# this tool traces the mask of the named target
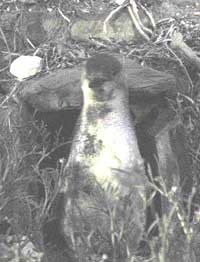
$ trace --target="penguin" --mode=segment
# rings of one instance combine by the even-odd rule
[[[114,56],[107,54],[96,54],[87,61],[81,77],[83,97],[83,106],[76,128],[71,150],[66,167],[66,170],[73,173],[73,168],[77,167],[84,177],[91,177],[105,190],[110,186],[116,193],[116,197],[119,198],[129,194],[132,187],[141,186],[147,183],[145,176],[144,163],[143,157],[141,156],[136,135],[136,129],[129,108],[129,95],[124,71],[121,64]],[[67,189],[67,183],[61,186],[64,193]]]
[[[145,229],[146,215],[146,193],[151,186],[146,175],[145,161],[140,151],[137,136],[138,131],[129,108],[129,92],[126,77],[122,64],[112,55],[105,53],[98,53],[87,60],[81,76],[81,87],[83,95],[83,104],[81,112],[74,131],[74,135],[69,156],[61,177],[54,215],[52,222],[46,225],[43,232],[49,242],[52,242],[48,237],[48,231],[53,231],[56,238],[53,238],[53,245],[57,246],[56,251],[61,246],[66,246],[65,250],[70,256],[71,261],[76,256],[77,242],[83,233],[87,239],[93,231],[95,235],[98,235],[98,226],[101,225],[101,229],[105,234],[109,232],[111,225],[109,216],[114,212],[118,221],[120,228],[128,216],[133,223],[130,232],[128,232],[126,241],[130,244],[129,248],[136,250],[138,245],[142,238]],[[99,253],[98,247],[93,242],[93,249]],[[107,246],[106,253],[109,246],[104,243],[106,239],[102,239],[102,245]],[[98,245],[101,246],[101,234],[98,238]],[[111,247],[115,240],[111,239]],[[56,244],[56,242],[62,242],[62,245]]]
[[[62,181],[60,192],[65,198],[64,210],[61,216],[61,225],[64,235],[69,239],[71,235],[70,228],[74,226],[73,232],[77,232],[79,227],[85,228],[85,224],[81,221],[91,221],[87,227],[88,232],[95,231],[98,224],[102,224],[102,230],[109,231],[109,219],[96,210],[109,206],[108,210],[115,210],[119,220],[124,222],[130,209],[132,210],[132,217],[134,224],[132,231],[128,235],[130,245],[135,249],[141,239],[145,226],[145,204],[146,190],[149,186],[148,180],[145,174],[144,160],[140,153],[136,133],[136,127],[130,112],[129,105],[129,95],[126,77],[122,64],[113,56],[109,54],[96,54],[88,59],[82,73],[81,80],[81,87],[83,95],[83,104],[79,119],[77,123],[68,161],[65,167],[64,177]],[[105,227],[103,221],[108,220]],[[127,202],[132,203],[127,208]],[[79,209],[82,215],[79,215]],[[72,239],[76,239],[75,235]]]

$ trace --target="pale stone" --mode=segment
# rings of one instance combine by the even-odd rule
[[[41,71],[42,67],[42,58],[41,58],[37,56],[20,56],[11,63],[10,69],[10,73],[18,78],[18,80],[22,81],[23,80],[26,78],[33,76]]]

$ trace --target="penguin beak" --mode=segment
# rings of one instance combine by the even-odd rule
[[[89,88],[95,90],[97,90],[101,88],[105,82],[105,79],[97,78],[94,79],[89,82]]]

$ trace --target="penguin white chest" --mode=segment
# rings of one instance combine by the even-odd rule
[[[98,183],[104,188],[110,186],[116,190],[128,192],[127,191],[131,184],[136,186],[140,179],[136,178],[142,177],[144,170],[143,161],[138,150],[136,137],[133,131],[133,127],[130,127],[126,116],[124,119],[122,115],[112,113],[106,118],[97,120],[91,123],[85,122],[84,116],[82,116],[82,125],[80,126],[80,130],[83,135],[81,139],[81,144],[79,139],[79,144],[76,148],[75,159],[76,157],[76,162],[81,163],[82,169],[84,173],[88,173],[93,175]],[[85,126],[83,123],[88,123]]]

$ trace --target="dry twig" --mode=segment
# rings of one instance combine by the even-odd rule
[[[103,31],[106,35],[107,31],[107,26],[108,22],[112,19],[112,17],[122,9],[124,8],[124,5],[120,5],[120,6],[110,12],[110,13],[106,18],[103,23]]]
[[[145,26],[144,25],[141,20],[138,13],[137,3],[136,5],[135,0],[130,0],[130,5],[132,8],[132,10],[134,14],[136,19],[139,26],[142,30],[142,31],[147,33],[151,35],[152,33],[152,31]]]
[[[131,7],[132,6],[127,6],[129,14],[137,30],[143,38],[147,40],[148,41],[150,40],[149,36],[144,32],[138,23],[137,19],[134,12],[133,11]]]
[[[144,12],[148,18],[151,23],[152,26],[155,30],[156,26],[156,23],[154,19],[152,14],[147,10],[147,8],[140,3],[138,4],[140,7]]]
[[[58,11],[60,14],[64,19],[65,20],[69,23],[71,23],[70,19],[65,15],[63,13],[59,7],[58,6]]]
[[[106,18],[103,23],[103,31],[106,35],[107,31],[107,25],[114,15],[124,8],[127,7],[128,12],[131,18],[133,23],[140,34],[145,40],[150,41],[150,36],[149,38],[148,34],[152,35],[152,31],[143,24],[139,16],[138,12],[137,5],[135,2],[135,0],[128,0],[130,1],[125,1],[120,4],[116,9],[112,10],[108,16]],[[155,27],[155,22],[151,14],[145,8],[141,6],[141,7],[144,11],[146,15],[150,21],[154,29]]]
[[[188,79],[190,84],[189,89],[190,87],[190,93],[192,93],[193,89],[194,88],[193,83],[189,74],[184,64],[180,58],[178,56],[170,47],[166,42],[165,45],[166,47],[172,55],[176,58],[180,65],[183,69]]]

